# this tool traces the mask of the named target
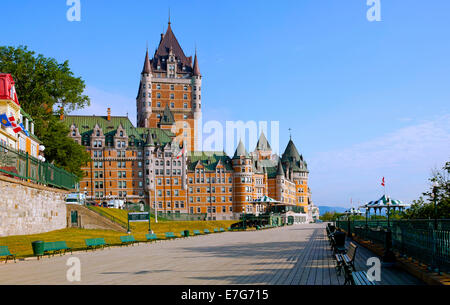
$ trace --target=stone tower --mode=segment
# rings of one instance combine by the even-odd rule
[[[182,143],[187,152],[197,150],[198,134],[202,114],[201,105],[201,91],[202,79],[196,52],[194,63],[191,57],[186,56],[172,30],[170,20],[166,33],[161,35],[161,39],[152,59],[149,58],[148,51],[146,54],[136,103],[137,107],[137,127],[160,128],[161,123],[167,128],[167,122],[162,122],[169,110],[173,118],[173,123],[170,127],[171,131],[177,136],[177,142]]]

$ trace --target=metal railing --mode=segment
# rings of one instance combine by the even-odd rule
[[[118,218],[110,214],[103,211],[98,207],[90,206],[86,206],[88,209],[98,214],[99,215],[104,217],[119,225],[124,228],[127,228],[128,226],[127,222],[125,222]]]
[[[173,221],[204,221],[208,218],[208,214],[204,213],[205,214],[199,214],[179,213],[165,213],[158,211],[158,217],[160,220]],[[150,212],[154,215],[154,209]]]
[[[6,146],[0,143],[0,174],[44,185],[70,190],[75,189],[78,182],[78,177],[73,174],[66,171],[46,162],[42,162],[36,158],[31,156],[27,153],[22,152]]]
[[[401,220],[390,220],[389,224],[391,228],[398,227],[403,227],[415,229],[426,230],[433,230],[435,225],[435,219],[413,219],[411,220],[403,219]],[[388,228],[388,220],[367,220],[367,226],[370,228]],[[436,221],[437,225],[437,230],[450,231],[450,219],[439,219]],[[365,227],[366,225],[366,220],[351,220],[350,224],[352,231],[356,227]],[[335,224],[341,223],[345,223],[345,230],[347,227],[347,220],[338,220]]]
[[[349,227],[352,233],[361,238],[381,245],[386,246],[388,231],[392,236],[392,249],[396,250],[400,255],[412,258],[417,261],[427,265],[432,269],[436,269],[446,272],[450,272],[450,220],[446,219],[442,219],[437,221],[438,230],[434,230],[435,220],[396,220],[390,223],[390,228],[387,227],[387,222],[379,221],[369,221],[366,228],[366,221],[342,221],[336,222],[336,226],[343,230],[347,231]]]

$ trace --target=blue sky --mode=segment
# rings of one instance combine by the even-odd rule
[[[408,202],[418,197],[427,187],[431,170],[450,160],[450,17],[450,2],[442,0],[427,1],[381,0],[381,22],[368,22],[366,0],[218,1],[195,0],[145,1],[130,1],[82,0],[81,22],[67,22],[66,17],[66,0],[38,1],[16,0],[2,3],[3,23],[9,30],[2,35],[1,45],[28,45],[30,49],[61,61],[69,60],[74,74],[84,78],[93,106],[75,113],[103,115],[110,106],[114,115],[128,115],[135,122],[135,100],[147,42],[152,53],[157,46],[161,32],[167,28],[168,10],[170,6],[174,33],[188,56],[198,49],[200,68],[203,75],[203,120],[280,121],[280,149],[284,150],[289,138],[288,128],[292,128],[295,144],[308,162],[313,200],[320,205],[350,206],[350,199],[362,203],[382,196],[381,177],[386,177],[387,191],[391,196]]]

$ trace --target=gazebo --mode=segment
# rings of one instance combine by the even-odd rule
[[[253,201],[253,205],[257,206],[258,205],[263,206],[261,205],[266,205],[266,206],[270,205],[274,205],[280,203],[280,202],[274,199],[267,196],[263,196],[263,197],[257,199]]]
[[[385,238],[385,252],[383,258],[383,262],[391,263],[395,262],[395,256],[392,251],[392,233],[390,229],[390,210],[393,209],[394,211],[397,209],[401,211],[405,208],[409,207],[409,204],[404,204],[402,201],[390,198],[389,196],[384,195],[379,199],[368,203],[361,207],[366,209],[366,230],[369,230],[367,223],[368,216],[367,216],[370,211],[370,209],[374,209],[376,215],[376,211],[379,210],[381,216],[381,211],[383,208],[387,209],[388,223],[388,229],[384,230]]]
[[[388,227],[390,227],[390,210],[393,209],[394,211],[397,209],[400,211],[410,206],[408,205],[410,204],[406,204],[399,200],[393,199],[388,196],[384,195],[379,199],[375,201],[372,201],[360,207],[365,209],[366,211],[366,226],[367,224],[368,214],[370,211],[370,209],[374,209],[376,215],[378,209],[380,211],[380,215],[381,215],[381,211],[383,208],[387,209],[388,223]]]

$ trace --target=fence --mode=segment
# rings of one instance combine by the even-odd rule
[[[165,212],[158,210],[157,211],[158,219],[162,220],[171,221],[205,221],[209,215],[205,213],[201,214],[180,213],[172,212]],[[155,215],[155,210],[152,208],[148,208],[148,206],[146,206],[144,211],[148,211],[153,215]]]
[[[42,162],[26,153],[22,152],[0,144],[0,174],[25,180],[44,185],[71,190],[71,189],[75,189],[79,179],[74,175],[47,162]]]
[[[399,220],[391,221],[390,226],[390,231],[392,235],[392,249],[396,250],[400,255],[410,257],[422,263],[446,272],[450,272],[450,220],[446,219],[436,221],[438,230],[434,230],[435,220]],[[374,243],[382,245],[386,247],[387,227],[387,221],[369,221],[366,228],[366,221],[340,221],[336,223],[337,227],[347,231],[350,227],[351,232],[364,239],[369,240]]]
[[[421,219],[417,220],[390,220],[390,227],[392,228],[399,227],[415,229],[426,230],[434,230],[435,224],[435,220],[431,219]],[[384,229],[388,228],[388,220],[371,220],[367,221],[368,228],[375,228]],[[437,219],[437,230],[446,231],[450,231],[450,219]],[[366,227],[366,221],[364,220],[350,220],[350,227],[353,231],[355,227]],[[343,221],[336,221],[336,224],[345,223],[345,227],[342,227],[346,229],[348,228],[347,220]]]

